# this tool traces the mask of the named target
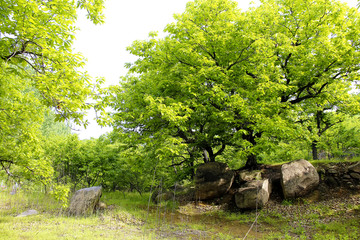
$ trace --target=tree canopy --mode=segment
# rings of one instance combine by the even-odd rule
[[[77,9],[85,9],[90,20],[96,24],[103,22],[103,0],[54,1],[32,0],[0,0],[0,7],[0,137],[0,167],[12,176],[16,175],[9,170],[13,164],[29,176],[41,179],[47,179],[52,171],[47,159],[42,157],[40,144],[41,134],[40,130],[46,110],[50,108],[56,112],[56,120],[68,119],[78,124],[87,124],[83,112],[93,106],[85,101],[94,94],[93,89],[99,87],[101,81],[92,82],[90,78],[81,68],[84,63],[83,56],[72,51],[72,44],[76,30],[75,23],[77,16]]]
[[[144,144],[157,142],[156,152],[159,159],[163,157],[176,160],[175,164],[185,164],[192,166],[200,159],[205,162],[214,161],[229,147],[236,151],[241,151],[247,159],[247,167],[254,167],[257,163],[257,156],[272,138],[295,138],[309,133],[298,124],[304,113],[310,116],[316,104],[336,106],[340,103],[345,103],[357,110],[359,105],[357,100],[350,101],[350,84],[359,78],[359,45],[360,37],[359,14],[357,10],[335,0],[324,0],[310,1],[264,0],[260,6],[241,13],[236,2],[227,0],[196,0],[188,3],[185,12],[175,16],[175,23],[167,25],[164,38],[157,38],[155,33],[151,33],[148,40],[136,41],[129,47],[129,51],[138,57],[137,61],[128,64],[129,72],[122,80],[113,97],[114,119],[114,127]]]

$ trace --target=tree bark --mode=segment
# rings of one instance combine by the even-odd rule
[[[246,163],[245,168],[248,169],[252,170],[257,169],[258,165],[256,156],[255,154],[252,154],[248,155]]]
[[[312,149],[312,154],[313,160],[319,160],[318,155],[318,149],[317,145],[318,141],[314,140],[311,145]]]
[[[250,153],[247,157],[247,160],[245,166],[246,169],[250,169],[252,170],[257,169],[258,165],[257,161],[257,157],[254,153]],[[254,133],[254,131],[249,129],[249,133],[247,135],[243,135],[243,139],[246,140],[251,143],[253,147],[257,144],[255,139],[261,136],[261,133]]]

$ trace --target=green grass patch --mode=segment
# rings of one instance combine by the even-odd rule
[[[315,227],[317,231],[318,232],[314,235],[314,239],[347,239],[359,239],[360,233],[360,228],[359,230],[360,223],[360,219],[350,219],[352,220],[335,221],[328,223],[317,223]]]
[[[32,192],[20,191],[13,195],[8,191],[1,191],[0,196],[0,222],[1,230],[0,239],[77,239],[160,239],[242,239],[245,235],[256,218],[256,213],[260,214],[254,227],[247,239],[273,239],[305,239],[310,236],[314,236],[314,239],[356,239],[360,234],[358,227],[360,223],[359,216],[360,206],[355,204],[340,204],[341,211],[330,208],[324,204],[306,204],[306,212],[299,210],[297,202],[283,203],[272,209],[264,209],[256,211],[236,212],[225,211],[214,205],[196,204],[190,203],[184,206],[179,206],[175,201],[165,201],[158,205],[148,201],[151,194],[147,193],[141,196],[137,193],[109,192],[104,192],[101,201],[106,203],[109,208],[88,217],[68,217],[64,208],[50,196],[42,192]],[[24,217],[15,217],[20,213],[33,208],[38,211],[39,215]],[[289,210],[292,214],[282,215],[277,207]],[[328,217],[338,220],[326,221]],[[255,233],[255,228],[260,231]]]
[[[331,164],[347,162],[350,163],[359,162],[360,160],[360,156],[349,159],[339,158],[324,159],[316,160],[308,160],[311,164],[315,166],[327,164]],[[277,166],[282,165],[286,163],[289,163],[290,161],[277,162],[267,161],[263,161],[262,164],[266,164],[274,166]],[[295,158],[294,160],[296,160]]]
[[[360,161],[360,157],[355,157],[351,159],[342,159],[336,158],[328,159],[312,160],[308,161],[311,163],[315,166],[321,165],[341,163],[348,162],[348,163],[352,163]]]

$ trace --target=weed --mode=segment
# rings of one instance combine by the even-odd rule
[[[348,159],[335,158],[329,159],[314,160],[310,160],[310,163],[315,166],[315,167],[320,165],[336,163],[349,162],[356,162],[360,161],[360,157],[355,157],[353,158],[348,160]]]
[[[288,199],[284,199],[282,202],[282,205],[286,206],[290,206],[293,205],[293,201]]]
[[[226,239],[243,238],[256,217],[256,213],[260,213],[258,220],[259,229],[267,234],[256,233],[258,239],[302,239],[311,233],[315,239],[355,239],[360,235],[359,224],[359,219],[346,218],[328,223],[324,221],[328,216],[336,217],[340,214],[344,214],[349,211],[337,211],[323,204],[306,204],[306,211],[302,211],[297,203],[289,200],[282,202],[286,207],[278,205],[288,213],[284,215],[276,208],[257,211],[241,212],[229,212],[221,210],[216,206],[210,206],[205,204],[180,206],[174,201],[165,201],[158,205],[149,201],[149,194],[140,195],[136,193],[116,192],[104,192],[101,201],[105,202],[109,207],[108,209],[88,217],[69,217],[65,214],[65,210],[50,196],[40,191],[29,192],[22,190],[13,195],[7,190],[1,190],[0,195],[0,220],[1,230],[0,239],[111,239],[156,239],[160,238],[171,239],[183,238],[190,239]],[[35,209],[41,214],[24,218],[14,217],[27,209]],[[360,209],[359,205],[346,203],[340,208],[346,208],[353,213]],[[255,228],[250,234],[255,234]]]

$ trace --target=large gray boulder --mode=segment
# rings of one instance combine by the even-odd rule
[[[270,183],[268,179],[263,179],[265,180],[255,180],[247,183],[235,193],[235,202],[237,207],[241,209],[252,209],[261,208],[268,202],[271,192],[271,187]]]
[[[303,159],[287,163],[282,165],[281,170],[281,182],[283,193],[285,198],[294,198],[303,196],[309,193],[315,189],[319,184],[319,175],[316,170],[314,166],[309,162]]]
[[[224,194],[229,191],[234,180],[234,173],[225,163],[213,162],[209,162],[203,164],[198,167],[196,172],[195,179],[196,188],[195,189],[195,196],[197,200],[201,200],[212,199],[220,197]]]
[[[98,186],[96,187],[86,188],[76,191],[70,202],[69,213],[72,215],[78,216],[83,215],[88,215],[94,213],[94,212],[98,205],[102,194],[102,188]]]

